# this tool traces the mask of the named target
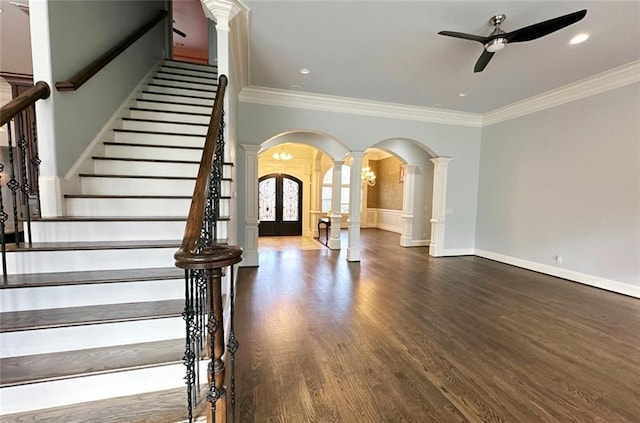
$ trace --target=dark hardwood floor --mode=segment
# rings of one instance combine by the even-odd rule
[[[375,230],[362,230],[362,262],[349,264],[345,259],[346,250],[266,251],[260,253],[260,267],[240,269],[236,310],[236,330],[241,344],[237,356],[237,414],[239,422],[333,422],[356,423],[379,422],[577,422],[640,422],[640,300],[476,257],[430,258],[427,248],[400,248],[398,234]]]

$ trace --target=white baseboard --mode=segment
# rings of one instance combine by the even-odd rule
[[[637,298],[640,298],[640,286],[636,286],[621,282],[607,279],[574,271],[555,267],[493,252],[475,249],[475,255],[519,267],[572,281]]]
[[[440,255],[438,256],[459,256],[474,255],[475,251],[473,248],[462,248],[458,249],[443,249]]]
[[[401,246],[404,247],[428,247],[430,243],[430,240],[414,240],[408,239],[410,240],[405,240],[401,242]]]
[[[238,262],[238,267],[258,267],[259,265],[259,256],[258,251],[252,251],[245,249],[243,252],[243,259],[239,264]]]

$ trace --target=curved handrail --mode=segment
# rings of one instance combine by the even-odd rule
[[[218,86],[207,134],[191,204],[183,238],[180,249],[176,254],[176,258],[182,254],[192,255],[196,254],[203,224],[209,184],[218,134],[221,129],[221,121],[223,110],[223,101],[228,81],[226,75],[220,75],[218,81]]]
[[[157,16],[139,28],[118,44],[75,74],[69,80],[56,82],[55,86],[58,91],[74,91],[80,88],[87,81],[101,70],[136,41],[150,30],[158,23],[164,19],[168,14],[167,10],[162,10]]]
[[[8,103],[0,108],[0,126],[3,126],[7,123],[14,117],[34,104],[40,99],[44,99],[48,98],[51,92],[49,85],[43,81],[37,81],[32,88],[30,88],[22,94],[16,97]]]

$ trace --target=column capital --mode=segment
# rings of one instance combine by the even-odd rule
[[[333,160],[334,167],[335,166],[341,166],[346,162],[343,160]]]
[[[216,30],[230,31],[230,22],[242,9],[236,0],[201,0],[204,13],[210,19],[216,22]]]
[[[407,164],[402,164],[403,169],[404,167],[405,173],[406,174],[412,174],[416,173],[417,168],[418,170],[419,165],[415,163],[405,163]]]
[[[356,159],[361,159],[363,158],[365,153],[363,152],[351,152],[348,154],[351,158]]]
[[[253,152],[257,153],[260,149],[261,147],[260,145],[244,144],[240,144],[243,149],[247,152]]]
[[[449,162],[453,160],[453,158],[451,157],[438,157],[430,159],[434,164],[435,165],[447,166]]]

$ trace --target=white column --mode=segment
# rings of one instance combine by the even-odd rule
[[[314,160],[312,172],[310,216],[309,223],[310,221],[312,236],[315,237],[319,237],[317,226],[318,220],[322,214],[321,209],[322,181],[322,172],[320,160]]]
[[[258,247],[259,224],[258,213],[258,152],[261,146],[255,145],[247,145],[243,144],[241,145],[245,152],[245,167],[244,180],[245,190],[244,237],[245,241],[243,259],[239,266],[258,266],[259,262]]]
[[[340,212],[341,198],[341,189],[342,167],[345,161],[333,161],[334,166],[333,171],[332,200],[332,208],[330,217],[331,221],[331,225],[330,238],[328,244],[329,248],[333,250],[338,250],[341,248],[340,243],[340,229],[342,216]]]
[[[413,211],[414,207],[414,197],[416,194],[416,173],[418,166],[417,164],[403,164],[404,170],[403,205],[403,209],[401,218],[403,223],[402,232],[400,240],[400,245],[404,247],[412,247],[414,215]]]
[[[350,208],[348,222],[348,234],[347,257],[347,261],[360,261],[360,231],[361,215],[362,193],[362,183],[361,179],[362,159],[365,153],[357,152],[350,152],[352,158],[350,178],[350,187],[349,200]]]
[[[434,176],[433,197],[431,227],[431,238],[429,248],[429,255],[437,257],[444,255],[444,239],[445,229],[446,207],[446,195],[447,181],[448,165],[452,158],[446,157],[430,159],[434,164]]]

